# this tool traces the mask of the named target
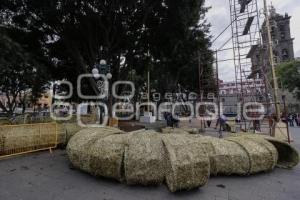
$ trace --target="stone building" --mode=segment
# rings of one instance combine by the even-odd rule
[[[294,60],[294,50],[293,43],[294,39],[291,35],[290,24],[291,15],[290,17],[287,13],[284,15],[278,14],[273,6],[272,6],[270,10],[270,21],[272,41],[273,48],[274,60],[275,64],[278,64],[292,60]],[[257,76],[261,77],[265,74],[269,73],[271,69],[270,68],[268,49],[268,42],[267,31],[265,21],[262,26],[261,32],[262,38],[262,44],[254,45],[252,47],[248,54],[248,58],[251,58],[252,66],[252,76]]]
[[[243,96],[244,98],[244,102],[264,102],[266,101],[265,88],[266,88],[263,80],[261,79],[250,79],[246,81],[248,82],[244,82],[242,87],[241,83],[233,81],[229,82],[225,82],[221,80],[220,79],[219,88],[220,100],[222,104],[223,109],[223,113],[226,115],[236,115],[238,110],[238,104],[242,102],[241,101],[239,97],[241,93],[242,89],[244,92]]]

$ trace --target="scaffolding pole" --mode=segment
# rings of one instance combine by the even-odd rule
[[[267,35],[268,39],[268,43],[269,57],[271,68],[273,81],[274,93],[274,97],[276,112],[276,117],[277,122],[279,122],[281,117],[279,116],[281,115],[279,98],[278,93],[278,82],[275,69],[274,57],[273,52],[273,48],[271,32],[270,26],[269,13],[268,9],[267,0],[264,0],[264,10],[266,23]]]

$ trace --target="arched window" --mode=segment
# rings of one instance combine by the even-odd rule
[[[286,26],[282,25],[280,26],[281,38],[281,39],[285,39],[286,36],[285,31],[285,27]]]
[[[283,49],[282,52],[282,56],[283,60],[287,60],[289,58],[289,54],[287,49]]]

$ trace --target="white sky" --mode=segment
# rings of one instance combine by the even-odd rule
[[[286,12],[292,17],[291,22],[291,35],[295,38],[294,43],[294,49],[296,57],[300,57],[300,0],[271,0],[273,1],[268,0],[268,4],[273,4],[279,14],[285,14]],[[229,0],[206,0],[206,6],[210,6],[212,7],[207,14],[207,20],[212,24],[211,30],[211,34],[215,37],[225,29],[230,23]],[[220,78],[226,81],[234,80],[234,65],[232,61],[228,61],[230,62],[225,62],[219,63]],[[213,45],[213,49],[217,49],[221,47],[222,44],[228,40],[231,36],[231,28],[229,28],[228,31],[223,34],[223,36],[218,39]],[[219,55],[219,59],[225,59],[232,58],[232,51],[227,51]],[[259,5],[262,10],[263,0],[258,0]],[[232,44],[231,40],[226,47],[231,48]]]

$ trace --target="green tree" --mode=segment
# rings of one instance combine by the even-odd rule
[[[300,99],[300,61],[292,61],[290,62],[284,63],[278,66],[277,66],[276,70],[280,85],[281,85],[282,89],[286,89],[290,92],[293,92],[299,101]]]
[[[41,60],[42,55],[37,53],[38,51],[32,47],[34,47],[34,43],[28,44],[27,41],[27,37],[26,33],[20,30],[12,29],[0,28],[0,33],[0,90],[6,97],[7,102],[0,101],[0,108],[6,113],[7,117],[11,117],[13,114],[18,104],[22,104],[23,112],[25,111],[25,105],[28,103],[29,95],[33,97],[38,98],[43,91],[45,87],[47,82],[47,78],[42,75],[46,73],[43,66],[42,58]]]
[[[131,0],[126,1],[116,0],[109,1],[79,0],[68,1],[64,0],[27,0],[21,1],[3,0],[0,7],[3,22],[11,26],[20,27],[35,36],[35,40],[39,41],[44,54],[52,60],[55,66],[50,69],[56,79],[66,79],[70,81],[76,86],[76,80],[79,74],[90,73],[94,64],[101,58],[106,59],[111,67],[113,76],[113,81],[123,79],[130,79],[136,80],[137,90],[146,80],[147,69],[151,70],[153,86],[162,92],[174,90],[179,83],[189,90],[195,90],[198,86],[198,72],[197,51],[202,52],[203,80],[207,77],[213,84],[212,68],[211,64],[212,54],[209,50],[210,44],[209,27],[205,20],[205,14],[208,10],[204,6],[204,0],[145,0],[141,1]],[[88,93],[98,93],[96,82],[91,78],[86,82],[84,90]],[[120,68],[120,55],[124,55],[127,59],[126,65]],[[139,78],[131,78],[133,73]]]

